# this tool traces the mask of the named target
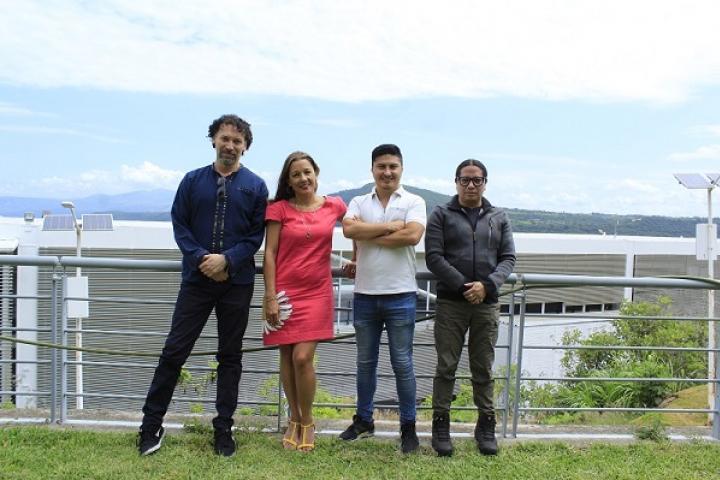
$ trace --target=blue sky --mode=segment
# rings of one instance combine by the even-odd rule
[[[455,165],[468,157],[483,160],[490,170],[487,197],[500,206],[561,211],[705,216],[705,192],[684,190],[671,175],[676,172],[720,172],[720,37],[716,27],[720,6],[717,2],[625,1],[455,1],[440,9],[434,1],[240,1],[188,2],[115,0],[91,2],[3,0],[0,23],[0,196],[67,197],[163,188],[174,189],[185,171],[211,162],[214,155],[205,136],[209,121],[223,113],[237,113],[252,123],[255,141],[243,162],[266,179],[272,192],[284,158],[293,150],[306,150],[320,163],[321,193],[358,186],[370,181],[370,150],[380,142],[398,143],[405,155],[404,183],[452,194]]]

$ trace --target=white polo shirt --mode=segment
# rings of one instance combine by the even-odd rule
[[[379,246],[367,241],[357,240],[357,266],[354,289],[355,293],[375,295],[417,292],[415,247],[411,246],[392,248]],[[377,195],[375,187],[369,194],[354,197],[350,202],[344,218],[356,218],[366,223],[383,223],[400,220],[406,223],[416,222],[426,226],[426,206],[423,198],[404,190],[401,185],[391,196],[386,207],[383,207]]]

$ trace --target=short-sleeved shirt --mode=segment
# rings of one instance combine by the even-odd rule
[[[366,241],[357,240],[357,266],[354,289],[355,293],[375,295],[417,292],[415,246],[392,248],[379,246]],[[391,195],[386,208],[380,203],[375,187],[369,194],[353,197],[344,218],[357,218],[364,223],[383,223],[401,220],[406,223],[415,222],[425,226],[427,218],[425,201],[419,196],[406,191],[402,186]]]

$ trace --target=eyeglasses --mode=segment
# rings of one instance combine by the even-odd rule
[[[487,182],[487,178],[478,176],[479,177],[470,177],[463,176],[459,177],[456,177],[455,181],[460,183],[461,186],[466,187],[472,182],[474,186],[479,187]]]
[[[221,176],[217,180],[217,195],[219,200],[224,200],[226,195],[226,178]]]

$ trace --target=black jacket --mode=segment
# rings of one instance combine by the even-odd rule
[[[482,282],[486,290],[485,303],[492,304],[498,302],[498,291],[512,271],[516,260],[514,242],[509,218],[503,210],[493,207],[487,199],[482,198],[482,209],[474,229],[468,216],[461,207],[456,194],[446,205],[436,207],[428,218],[425,235],[425,251],[427,268],[437,277],[437,293],[439,298],[463,299],[464,284],[476,281]]]

